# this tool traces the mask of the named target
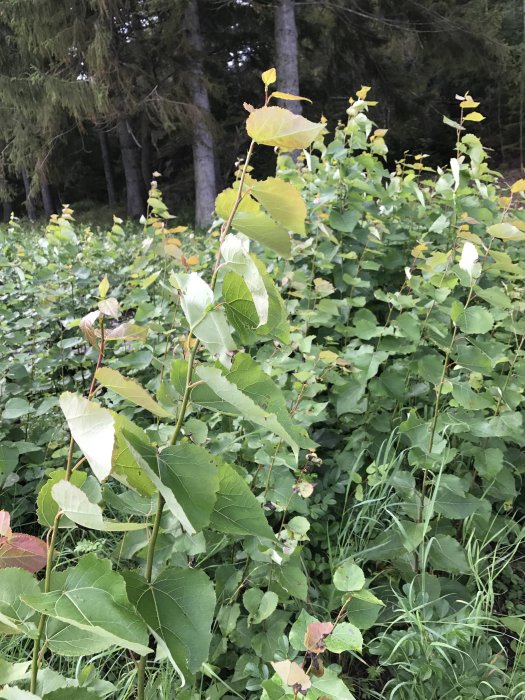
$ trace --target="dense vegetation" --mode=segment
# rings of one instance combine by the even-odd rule
[[[447,158],[451,146],[450,135],[439,117],[453,109],[454,93],[468,88],[483,104],[487,119],[478,131],[497,162],[509,170],[524,164],[525,62],[524,8],[522,0],[375,0],[366,3],[357,0],[54,0],[3,0],[0,6],[0,199],[7,219],[13,208],[19,215],[26,210],[29,218],[58,212],[65,201],[86,209],[108,202],[111,210],[138,218],[144,212],[152,171],[163,173],[164,195],[169,208],[189,221],[195,219],[199,227],[209,225],[215,195],[232,180],[232,154],[242,153],[249,144],[242,128],[242,103],[258,100],[258,74],[269,65],[277,64],[280,90],[308,96],[315,104],[303,107],[309,118],[330,117],[332,127],[344,116],[347,97],[361,84],[372,85],[379,103],[377,120],[390,131],[389,142],[396,158],[407,148],[430,155],[434,165]],[[270,173],[273,166],[269,155],[260,155],[260,168]]]
[[[465,94],[447,123],[457,140],[454,155],[435,170],[417,152],[386,168],[386,132],[371,121],[368,88],[360,89],[334,133],[284,112],[250,111],[247,131],[257,144],[302,149],[295,160],[280,152],[276,177],[258,181],[248,153],[232,187],[219,195],[211,235],[199,236],[170,217],[157,182],[151,185],[143,228],[115,219],[111,228],[81,227],[68,207],[43,230],[12,222],[1,231],[1,350],[0,545],[0,696],[6,700],[120,698],[368,699],[437,700],[525,697],[521,476],[525,468],[523,453],[525,180],[501,188],[477,136],[478,104]],[[265,72],[266,99],[274,76]]]

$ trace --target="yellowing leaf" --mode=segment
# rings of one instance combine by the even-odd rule
[[[479,122],[485,119],[484,115],[478,112],[472,112],[464,116],[464,121],[468,121]]]
[[[511,187],[511,192],[513,193],[517,193],[525,191],[525,179],[520,179],[513,183]]]
[[[248,117],[246,125],[248,134],[256,143],[291,150],[308,148],[316,138],[320,135],[324,128],[323,124],[314,123],[281,107],[273,106],[254,110]]]
[[[311,103],[313,101],[308,98],[292,95],[293,94],[278,91],[271,93],[271,97],[278,99],[287,100],[302,100],[307,101]]]
[[[371,88],[370,86],[361,86],[361,88],[356,92],[356,96],[361,100],[365,100],[367,95]]]
[[[471,99],[465,99],[460,103],[460,107],[464,109],[473,109],[479,106],[480,103]]]
[[[196,255],[192,255],[186,259],[187,266],[196,265],[199,263],[199,257]]]
[[[108,367],[98,368],[95,376],[98,382],[120,396],[160,417],[172,417],[172,415],[156,402],[153,398],[137,381],[125,377],[119,372]]]
[[[275,68],[270,68],[262,73],[261,77],[263,82],[266,87],[276,82],[277,76]]]
[[[309,677],[301,667],[295,662],[288,660],[284,660],[285,661],[271,662],[271,663],[276,673],[287,686],[292,687],[298,686],[301,692],[304,693],[311,687],[311,681]]]
[[[105,298],[110,287],[108,278],[106,273],[103,278],[99,285],[99,296],[102,300],[103,299]]]
[[[292,184],[278,178],[271,177],[261,182],[255,182],[251,188],[253,195],[263,206],[274,220],[286,228],[300,234],[305,234],[305,219],[307,215],[307,207],[299,192]]]

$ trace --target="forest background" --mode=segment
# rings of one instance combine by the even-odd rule
[[[442,121],[442,115],[451,113],[455,94],[467,90],[482,103],[485,120],[478,133],[489,150],[493,165],[508,173],[520,168],[524,160],[525,6],[522,0],[371,0],[278,0],[4,0],[0,9],[0,195],[6,220],[13,210],[32,219],[58,211],[63,203],[74,203],[78,214],[107,204],[113,211],[135,217],[143,215],[152,172],[160,171],[167,205],[186,222],[195,216],[197,227],[209,224],[216,194],[233,178],[236,154],[244,152],[249,140],[244,129],[243,102],[257,104],[261,70],[277,65],[280,90],[310,97],[314,104],[292,103],[292,108],[315,120],[329,114],[331,128],[345,115],[349,97],[362,83],[373,86],[373,99],[380,102],[373,119],[389,130],[390,159],[401,158],[408,143],[413,153],[427,154],[429,164],[438,163],[453,145],[453,134]],[[269,152],[256,159],[259,172],[270,174],[274,163]]]

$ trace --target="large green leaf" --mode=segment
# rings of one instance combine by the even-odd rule
[[[35,611],[21,601],[21,596],[35,594],[39,592],[38,582],[28,571],[18,568],[0,569],[0,634],[6,635],[17,634],[26,634],[35,629]]]
[[[201,366],[196,369],[197,376],[206,382],[209,387],[221,398],[234,403],[245,419],[273,432],[291,447],[297,459],[298,458],[299,446],[295,439],[279,421],[277,417],[261,408],[251,397],[239,390],[237,386],[220,372],[216,367]]]
[[[53,485],[51,489],[52,496],[58,505],[61,511],[72,521],[83,527],[108,532],[117,532],[130,531],[144,529],[147,525],[144,523],[122,523],[103,519],[102,510],[97,504],[92,503],[81,489],[65,480],[61,480]]]
[[[172,417],[172,414],[155,401],[151,395],[136,381],[125,377],[119,372],[113,369],[106,367],[98,369],[95,375],[98,382],[118,395],[160,417]]]
[[[72,436],[84,454],[96,477],[101,481],[105,480],[109,475],[111,471],[114,442],[114,421],[112,413],[95,402],[73,393],[65,392],[60,396],[60,405],[65,417]]]
[[[229,464],[221,462],[219,468],[219,487],[214,509],[211,515],[210,526],[218,531],[233,535],[249,535],[271,539],[275,537],[263,511],[262,506],[253,494],[245,481]]]
[[[166,448],[158,456],[159,489],[165,498],[168,507],[180,521],[184,528],[191,534],[204,528],[209,523],[211,514],[213,510],[219,485],[219,477],[217,467],[211,456],[204,448],[189,443],[185,443]]]
[[[112,457],[113,465],[112,470],[112,474],[117,480],[141,494],[145,496],[150,496],[156,493],[156,488],[135,458],[134,454],[130,451],[129,446],[124,436],[124,432],[133,435],[145,445],[149,446],[149,438],[145,432],[122,414],[113,413],[115,424],[115,444]]]
[[[305,221],[307,214],[307,207],[297,188],[290,183],[278,178],[271,177],[261,182],[251,179],[250,184],[250,190],[255,198],[259,201],[274,220],[286,228],[300,234],[305,235]]]
[[[129,597],[156,638],[164,644],[172,663],[183,679],[190,673],[197,672],[206,660],[211,640],[211,627],[215,605],[215,595],[212,583],[203,571],[189,568],[168,567],[150,584],[133,571],[125,575]]]
[[[233,228],[252,239],[273,250],[282,256],[288,257],[291,250],[291,242],[290,237],[286,229],[275,221],[263,211],[259,204],[250,195],[245,194],[242,199],[232,222]],[[238,189],[230,188],[220,193],[216,200],[216,210],[219,216],[227,220],[238,196]]]
[[[304,149],[308,148],[324,129],[324,124],[314,123],[281,107],[271,106],[253,110],[249,115],[246,126],[249,136],[257,143],[270,146],[279,147],[287,150]]]
[[[252,398],[257,405],[276,416],[280,423],[302,448],[309,449],[315,447],[316,443],[310,440],[306,434],[305,430],[294,424],[289,414],[284,396],[279,388],[252,357],[245,353],[237,353],[234,359],[231,370],[226,375],[229,381],[233,382],[242,392]]]
[[[228,272],[224,278],[222,286],[222,294],[224,301],[224,306],[228,320],[239,334],[242,342],[247,342],[250,335],[247,331],[254,331],[260,324],[259,316],[249,289],[243,277],[234,272]]]
[[[185,443],[169,447],[157,454],[155,450],[148,449],[131,435],[125,434],[130,449],[146,474],[162,495],[168,508],[175,516],[189,535],[203,529],[209,522],[214,505],[219,484],[218,470],[210,454],[202,447],[189,443]]]
[[[139,654],[149,654],[147,630],[128,600],[124,580],[121,575],[112,570],[110,561],[97,558],[93,553],[80,558],[76,567],[68,569],[63,589],[46,593],[25,595],[21,597],[23,602],[39,612],[97,635],[107,643],[107,647],[115,645],[132,650]]]
[[[221,253],[226,269],[230,270],[242,278],[247,288],[256,311],[259,321],[256,325],[262,325],[268,322],[269,302],[269,295],[262,276],[257,266],[249,254],[249,241],[243,240],[239,236],[232,234],[228,234],[223,242],[221,249]],[[223,296],[224,294],[224,283],[223,285]]]

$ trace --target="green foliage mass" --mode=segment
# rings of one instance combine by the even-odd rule
[[[458,144],[448,164],[433,170],[418,153],[387,168],[385,132],[371,122],[366,90],[361,90],[334,134],[321,135],[296,159],[280,154],[276,179],[259,183],[245,169],[217,205],[234,227],[218,222],[210,238],[198,238],[171,219],[155,184],[150,194],[150,208],[143,230],[115,221],[110,231],[79,227],[68,208],[43,231],[20,227],[15,219],[0,234],[1,419],[0,484],[4,513],[0,519],[0,698],[241,698],[260,700],[291,697],[426,700],[522,697],[524,687],[522,606],[516,593],[521,584],[524,354],[525,182],[501,190],[479,138],[468,130],[473,107],[464,106],[455,126]],[[42,577],[4,565],[21,548],[17,534],[40,539],[48,529],[54,553]],[[289,235],[282,225],[282,195],[292,186],[306,204],[306,232]],[[239,215],[251,209],[256,223],[263,214],[276,226],[269,241]],[[246,185],[254,200],[233,214]],[[28,666],[34,644],[37,652],[33,675]]]

